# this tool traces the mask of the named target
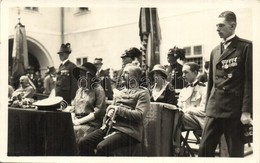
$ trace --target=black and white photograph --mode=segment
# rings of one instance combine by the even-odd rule
[[[12,0],[0,0],[1,12],[0,69],[1,73],[0,86],[0,128],[1,132],[0,143],[0,162],[126,162],[131,161],[148,162],[241,162],[256,163],[260,161],[259,150],[259,110],[259,76],[260,30],[260,1],[228,0],[207,1],[203,0],[166,1],[162,2],[155,1],[115,0],[108,1],[72,0],[60,1],[26,0],[22,1]]]

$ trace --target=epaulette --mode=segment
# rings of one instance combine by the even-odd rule
[[[200,82],[198,82],[198,85],[201,86],[206,87],[206,85],[204,83]]]

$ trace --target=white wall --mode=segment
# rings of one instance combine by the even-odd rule
[[[90,8],[90,12],[83,15],[78,15],[74,13],[77,11],[75,8],[66,8],[65,23],[66,30],[65,31],[65,40],[71,43],[73,51],[70,58],[75,61],[77,57],[88,57],[88,62],[93,62],[95,57],[102,57],[104,62],[103,68],[107,68],[110,67],[116,69],[121,69],[121,54],[127,49],[134,46],[139,48],[140,46],[139,29],[138,25],[139,15],[139,8]]]

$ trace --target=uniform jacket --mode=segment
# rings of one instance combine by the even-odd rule
[[[240,117],[242,112],[247,112],[252,113],[252,42],[240,38],[235,36],[232,40],[230,45],[226,48],[222,54],[221,53],[220,45],[213,49],[210,58],[208,89],[207,98],[206,115],[210,117],[219,118],[236,118]]]
[[[77,81],[73,76],[73,70],[76,66],[75,64],[69,61],[66,62],[66,63],[60,66],[58,70],[56,83],[56,87],[55,92],[56,90],[56,96],[60,96],[64,98],[63,99],[69,103],[70,103],[73,98],[74,98],[78,87],[77,85]]]
[[[114,92],[114,105],[120,106],[117,111],[115,121],[117,122],[112,127],[134,138],[139,141],[143,140],[142,139],[144,127],[143,129],[143,122],[149,107],[150,109],[150,97],[149,92],[147,89],[143,88],[140,88],[136,89],[122,89],[124,90]]]
[[[203,117],[205,116],[205,112],[206,96],[207,90],[206,85],[198,81],[193,85],[195,86],[184,87],[180,92],[178,102],[178,106],[183,109],[184,112],[186,108],[187,109],[192,109],[197,111],[197,112],[196,116]]]

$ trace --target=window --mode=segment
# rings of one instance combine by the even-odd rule
[[[38,12],[39,12],[39,8],[37,7],[25,7],[25,10],[29,11]]]
[[[76,58],[76,65],[80,66],[81,65],[87,62],[88,60],[88,58],[87,57],[83,57],[81,58]]]
[[[85,56],[83,59],[82,57],[83,63],[82,64],[86,63],[88,60],[87,56],[86,58]]]
[[[191,47],[184,47],[185,52],[185,56],[190,56],[191,54]]]
[[[201,57],[193,57],[191,58],[186,58],[185,62],[194,62],[198,64],[200,68],[201,71],[203,68],[203,58]]]
[[[195,46],[193,47],[194,53],[194,55],[202,55],[202,46],[200,44],[199,46]]]
[[[90,11],[88,7],[80,7],[76,9],[76,11],[75,15],[81,15],[89,13]]]
[[[88,12],[89,10],[89,8],[87,7],[79,7],[79,12]]]

